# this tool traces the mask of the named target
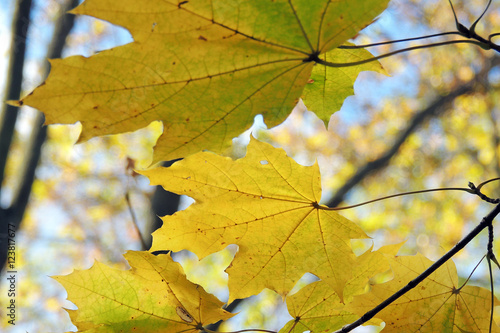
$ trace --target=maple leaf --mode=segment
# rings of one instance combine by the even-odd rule
[[[384,332],[454,332],[458,333],[471,332],[489,332],[491,301],[491,291],[480,287],[468,286],[459,287],[456,269],[454,262],[450,260],[414,288],[395,301],[378,313],[376,317],[382,319],[386,324]],[[391,281],[373,286],[370,293],[356,296],[346,309],[361,315],[372,309],[407,284],[430,266],[433,262],[420,254],[413,256],[402,256],[390,258],[390,263],[395,276]],[[493,322],[492,332],[500,332],[499,327]],[[499,303],[495,297],[495,306]]]
[[[318,281],[310,284],[302,288],[296,293],[286,297],[287,305],[289,313],[294,319],[290,320],[280,331],[280,333],[301,333],[305,331],[316,332],[327,332],[338,329],[349,323],[353,322],[359,318],[359,315],[354,313],[349,309],[346,310],[346,304],[352,301],[353,296],[364,293],[369,279],[379,273],[385,272],[390,269],[388,259],[383,255],[389,253],[395,255],[400,248],[400,244],[387,246],[373,252],[370,249],[360,256],[356,258],[356,264],[353,271],[351,279],[347,281],[344,290],[344,298],[343,302],[327,283],[323,281]],[[372,323],[379,323],[375,321]]]
[[[243,298],[259,293],[263,288],[269,288],[285,296],[305,272],[313,273],[331,285],[341,298],[345,282],[350,278],[355,260],[349,239],[367,237],[365,233],[355,224],[337,213],[319,205],[321,190],[320,176],[317,164],[309,167],[298,165],[282,151],[252,138],[244,158],[235,160],[207,152],[195,154],[167,168],[161,167],[139,172],[149,177],[151,184],[161,184],[166,190],[194,198],[197,202],[185,210],[163,218],[163,227],[153,233],[152,251],[168,249],[175,251],[186,249],[202,257],[221,250],[230,244],[237,244],[239,248],[234,260],[228,270],[230,299]]]
[[[290,315],[295,318],[290,320],[278,333],[301,333],[307,331],[314,333],[321,332],[330,332],[356,320],[360,317],[357,314],[344,310],[345,305],[329,285],[323,281],[316,281],[304,287],[294,294],[287,297],[287,305]]]
[[[308,109],[313,112],[326,123],[329,121],[332,112],[340,109],[346,97],[354,94],[353,86],[358,74],[362,71],[375,71],[383,74],[387,74],[384,69],[378,61],[374,61],[364,64],[355,66],[343,67],[330,67],[318,65],[314,66],[311,77],[302,94],[302,98]],[[320,59],[333,63],[339,64],[364,60],[374,57],[366,49],[335,49],[333,51],[320,55]],[[347,42],[346,45],[354,45]]]
[[[233,316],[221,308],[223,303],[214,296],[206,292],[202,287],[187,280],[181,266],[172,260],[169,254],[155,256],[148,252],[129,251],[124,255],[133,269],[126,271],[113,269],[97,261],[89,270],[76,271],[66,276],[59,276],[53,277],[66,288],[70,300],[78,306],[78,310],[68,310],[73,323],[77,326],[80,332],[114,332],[123,331],[146,332],[178,332],[197,332],[205,325],[229,318]]]
[[[267,125],[274,126],[282,122],[294,107],[309,79],[317,57],[334,49],[355,35],[385,9],[389,0],[330,1],[278,0],[200,0],[178,1],[152,0],[124,0],[119,2],[108,0],[88,0],[71,12],[97,17],[125,27],[130,31],[134,39],[133,43],[101,52],[89,58],[77,56],[51,61],[51,73],[46,82],[17,104],[33,106],[44,112],[48,124],[82,122],[81,141],[97,136],[132,131],[146,126],[153,121],[162,120],[165,129],[155,148],[155,161],[172,159],[205,149],[220,152],[230,145],[231,139],[250,127],[256,114],[264,114]],[[322,84],[323,93],[336,96],[326,98],[320,114],[322,119],[338,110],[339,103],[352,92],[352,81],[359,71],[368,67],[349,69],[327,69],[328,78],[321,79],[342,84]],[[335,57],[338,51],[342,59],[347,59],[345,50],[336,50],[327,57]],[[314,80],[320,81],[320,71],[315,71]]]

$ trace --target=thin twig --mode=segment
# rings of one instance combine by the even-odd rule
[[[472,193],[477,195],[484,201],[494,204],[500,203],[500,199],[494,199],[490,198],[484,194],[480,191],[480,187],[481,187],[491,181],[498,179],[499,178],[494,178],[496,179],[489,180],[479,185],[481,186],[477,187],[471,182],[470,181],[468,185],[469,187],[473,192]]]
[[[496,44],[491,41],[492,37],[498,35],[498,33],[490,34],[488,39],[483,38],[475,32],[475,28],[477,24],[487,11],[491,3],[491,0],[489,0],[488,4],[483,12],[476,21],[472,24],[470,28],[466,28],[464,25],[459,22],[452,3],[451,0],[448,0],[451,7],[453,13],[456,26],[459,33],[466,38],[473,39],[488,47],[485,49],[492,49],[500,53],[500,46]]]
[[[493,224],[490,224],[488,227],[489,234],[488,238],[487,253],[487,259],[490,278],[491,296],[491,306],[489,332],[491,333],[492,327],[493,318],[494,304],[494,289],[493,276],[491,264],[491,261],[494,261],[500,269],[500,266],[494,255],[493,248],[494,235]]]
[[[481,190],[482,187],[487,184],[494,181],[499,180],[500,180],[500,177],[496,177],[498,178],[493,178],[483,182],[478,185],[477,188],[479,190]]]
[[[142,236],[142,234],[139,228],[135,214],[132,208],[129,196],[129,192],[127,191],[125,195],[125,199],[130,213],[132,219],[133,225],[136,231],[141,242],[141,245],[143,250],[147,250],[148,249],[146,244]]]
[[[357,172],[348,179],[336,192],[334,196],[330,199],[326,205],[330,207],[335,207],[344,201],[345,197],[350,190],[360,183],[369,175],[381,169],[388,164],[393,157],[397,154],[400,148],[415,131],[430,118],[438,116],[446,110],[446,106],[458,97],[470,93],[474,91],[479,75],[467,83],[459,87],[445,96],[440,97],[424,109],[417,113],[407,121],[408,125],[395,139],[391,146],[382,154],[374,160],[368,162],[362,166],[357,168]]]
[[[494,300],[495,298],[494,293],[494,289],[493,276],[491,264],[492,261],[496,263],[496,264],[500,269],[500,266],[494,254],[493,250],[494,232],[493,228],[493,224],[491,223],[488,227],[488,231],[489,233],[488,238],[487,253],[486,257],[487,257],[488,266],[490,278],[491,296],[491,306],[489,332],[491,333],[492,327],[493,318],[494,304]]]
[[[433,264],[417,277],[411,281],[404,287],[379,304],[379,305],[367,312],[360,318],[354,322],[345,326],[335,333],[343,333],[352,331],[355,328],[365,323],[372,318],[379,312],[406,293],[415,287],[444,264],[476,237],[481,231],[491,225],[493,220],[500,212],[500,204],[498,204],[488,215],[483,218],[481,222],[449,251]]]

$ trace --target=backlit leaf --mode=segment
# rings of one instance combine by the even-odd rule
[[[155,256],[148,252],[129,251],[124,255],[133,269],[126,271],[113,269],[97,261],[90,270],[75,271],[69,275],[53,277],[67,289],[69,299],[78,306],[78,310],[69,310],[71,319],[81,332],[167,332],[197,332],[205,325],[229,318],[233,315],[221,309],[223,303],[214,296],[206,292],[202,287],[187,280],[181,267],[178,263],[172,261],[171,255],[161,255]]]
[[[345,305],[351,301],[354,295],[363,294],[367,285],[369,279],[375,275],[386,271],[390,269],[389,263],[383,253],[396,253],[401,245],[392,245],[373,252],[370,250],[356,258],[356,264],[351,278],[346,284],[344,291],[344,298],[343,303],[329,285],[322,281],[318,281],[310,284],[301,289],[296,293],[287,297],[287,305],[290,315],[295,318],[289,321],[280,331],[282,333],[301,333],[305,331],[316,332],[329,332],[340,328],[347,324],[356,320],[360,317],[351,311],[347,310]],[[376,320],[372,322],[379,324]]]
[[[286,295],[305,272],[313,273],[332,286],[341,299],[345,283],[352,275],[355,256],[351,250],[350,239],[367,237],[359,227],[336,212],[319,205],[321,193],[320,175],[317,164],[307,167],[298,165],[282,151],[252,138],[245,157],[236,161],[229,158],[206,152],[195,154],[167,168],[161,167],[140,172],[150,178],[151,184],[161,184],[166,190],[192,197],[197,201],[185,210],[163,218],[164,226],[153,234],[153,251],[168,249],[175,251],[186,249],[196,253],[200,258],[224,248],[230,244],[237,244],[239,248],[234,260],[228,270],[230,299],[247,297],[258,293],[265,287]]]
[[[345,304],[341,302],[337,295],[328,284],[323,281],[316,281],[299,290],[297,293],[287,297],[287,305],[290,315],[295,318],[289,321],[280,331],[280,333],[301,333],[307,331],[314,333],[321,332],[329,332],[342,327],[346,324],[354,321],[360,317],[357,314],[344,310]]]
[[[320,65],[315,65],[312,72],[311,77],[303,92],[302,98],[309,111],[315,112],[317,116],[327,124],[332,114],[340,109],[346,97],[354,94],[353,86],[358,74],[362,71],[374,71],[385,74],[386,72],[378,61],[374,61],[361,65],[346,67],[328,67]],[[337,49],[321,55],[320,58],[328,62],[340,64],[365,60],[373,57],[370,52],[364,49]],[[353,45],[348,43],[345,45]]]
[[[455,264],[450,260],[413,289],[398,299],[375,316],[385,321],[385,332],[454,332],[458,333],[471,332],[489,332],[491,301],[491,292],[483,288],[468,285],[460,289]],[[350,305],[350,310],[361,315],[373,308],[400,289],[430,266],[433,262],[418,253],[416,256],[406,256],[394,257],[390,261],[394,276],[391,281],[373,286],[371,292],[363,295],[357,296]],[[499,327],[493,322],[492,332],[500,332]],[[499,303],[495,297],[495,305]]]
[[[125,27],[132,33],[134,43],[101,52],[89,58],[77,56],[51,61],[51,74],[45,83],[20,102],[35,107],[46,113],[47,124],[82,122],[81,141],[95,136],[132,131],[146,126],[154,120],[162,120],[165,131],[158,141],[155,151],[155,161],[177,158],[204,149],[220,152],[230,145],[232,139],[251,125],[256,114],[264,114],[267,125],[274,126],[282,122],[293,109],[309,79],[317,56],[331,51],[354,36],[386,8],[388,0],[331,1],[287,0],[192,0],[188,1],[142,0],[87,0],[72,13],[90,15]],[[346,87],[340,89],[328,83],[322,86],[336,98],[325,98],[319,111],[323,120],[335,111],[352,88]],[[359,71],[366,67],[347,70],[347,81],[337,69],[328,70],[326,79],[333,83],[341,80],[349,86]],[[345,50],[331,52],[333,58],[349,59]],[[321,80],[322,70],[315,70],[314,80]]]

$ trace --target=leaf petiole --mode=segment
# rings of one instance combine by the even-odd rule
[[[493,276],[492,269],[491,260],[488,256],[487,264],[488,262],[489,275],[490,279],[491,297],[491,305],[490,303],[491,308],[490,315],[489,328],[489,332],[492,332],[493,317],[494,313],[495,301],[494,289]]]
[[[385,308],[407,292],[415,287],[450,259],[476,237],[479,233],[490,225],[495,217],[500,213],[500,204],[498,204],[488,215],[484,217],[480,223],[461,240],[449,251],[439,259],[416,278],[411,281],[404,287],[383,301],[371,310],[367,312],[360,318],[354,322],[345,326],[341,329],[336,331],[335,333],[344,333],[352,331],[355,328],[365,323],[372,318],[379,312]]]
[[[484,255],[481,259],[476,265],[471,272],[468,277],[463,283],[457,290],[460,291],[468,282],[474,273],[477,268],[478,268],[481,263],[486,257],[488,255]]]
[[[416,37],[402,39],[373,43],[369,44],[357,45],[342,45],[337,48],[341,49],[356,49],[373,47],[398,43],[418,40],[431,38],[443,36],[448,35],[460,35],[462,34],[456,31],[449,31],[451,32],[446,32],[428,35]]]
[[[459,188],[453,187],[439,188],[420,190],[400,193],[382,197],[357,204],[341,207],[329,207],[321,205],[322,206],[318,205],[318,208],[324,210],[342,210],[349,209],[361,206],[383,200],[401,196],[423,193],[441,191],[463,191],[467,192],[471,194],[478,195],[485,201],[484,197],[486,197],[488,202],[492,203],[497,204],[500,200],[496,199],[491,199],[482,194],[480,190],[483,186],[493,181],[500,180],[500,177],[496,177],[488,180],[481,183],[476,187],[473,183],[469,182],[469,188]]]
[[[413,191],[400,193],[382,197],[357,204],[348,206],[340,207],[332,207],[334,208],[323,206],[319,206],[319,209],[328,210],[335,210],[333,211],[349,209],[361,206],[379,201],[396,197],[414,194],[424,193],[428,192],[445,191],[465,191],[472,194],[476,194],[473,190],[466,188],[433,188],[435,189],[430,189]]]
[[[451,41],[447,41],[429,44],[415,46],[398,50],[377,56],[359,61],[346,63],[332,63],[319,58],[313,59],[318,63],[328,67],[340,68],[341,67],[347,67],[360,65],[381,59],[392,56],[397,54],[420,49],[429,48],[446,45],[463,43],[474,44],[484,49],[488,49],[492,48],[488,44],[473,40],[455,40]]]
[[[476,20],[471,26],[469,30],[470,30],[471,34],[475,35],[475,28],[478,23],[482,18],[488,10],[492,2],[492,0],[489,0],[487,5],[484,11],[483,12]]]
[[[214,331],[207,329],[203,329],[202,333],[203,332],[214,333],[233,333],[252,332],[261,332],[272,333],[276,333],[278,332],[270,330],[262,329],[245,329],[236,331],[224,332]]]

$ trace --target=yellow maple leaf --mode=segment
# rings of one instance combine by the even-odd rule
[[[330,332],[356,320],[359,316],[351,312],[345,310],[345,304],[341,302],[337,295],[328,284],[323,281],[316,281],[304,287],[294,294],[287,298],[287,305],[289,313],[294,319],[290,320],[278,333],[301,333],[309,330],[311,333]]]
[[[390,269],[388,261],[384,254],[391,254],[395,255],[399,249],[401,244],[385,246],[377,251],[368,250],[363,254],[356,258],[356,264],[350,280],[346,282],[344,290],[344,299],[343,303],[338,296],[326,282],[322,281],[318,281],[310,284],[302,288],[294,294],[287,297],[286,301],[289,313],[294,319],[290,320],[280,331],[280,333],[301,333],[305,331],[309,331],[313,333],[324,332],[329,332],[340,328],[349,323],[353,322],[359,318],[358,314],[354,313],[345,305],[353,300],[353,296],[364,293],[369,279],[379,273],[385,272]],[[369,323],[380,324],[379,320],[373,320]]]
[[[330,67],[315,65],[312,71],[311,76],[302,94],[302,98],[308,110],[312,111],[327,124],[331,116],[333,111],[340,109],[346,97],[354,94],[354,83],[361,71],[375,71],[387,75],[387,73],[378,61],[355,66],[345,67]],[[338,48],[330,52],[321,55],[320,59],[334,63],[346,63],[368,59],[373,57],[370,52],[365,49],[342,49]],[[346,43],[344,45],[352,46],[354,44]]]
[[[491,291],[483,288],[472,286],[459,287],[456,268],[453,262],[450,260],[414,288],[374,316],[386,322],[384,332],[418,332],[422,333],[447,332],[463,333],[468,332],[489,332],[491,301]],[[387,283],[374,285],[369,293],[362,295],[356,296],[346,309],[361,315],[373,308],[400,289],[430,266],[433,262],[419,254],[413,256],[402,256],[390,258],[390,263],[395,277]],[[500,332],[499,326],[493,323],[491,332]],[[499,303],[495,297],[495,306]]]
[[[140,172],[149,177],[151,184],[161,184],[166,190],[194,198],[197,202],[185,210],[163,218],[164,226],[154,233],[152,250],[189,250],[197,254],[200,258],[224,248],[230,244],[237,244],[239,248],[234,260],[228,269],[230,298],[244,298],[258,293],[265,287],[285,296],[305,272],[313,273],[331,285],[341,298],[345,282],[351,278],[355,256],[351,248],[350,239],[367,237],[365,233],[355,224],[337,213],[318,204],[321,194],[320,172],[317,164],[307,167],[297,164],[282,151],[252,138],[244,158],[236,160],[206,152],[195,154],[167,168],[161,167]]]
[[[101,52],[89,58],[77,56],[51,61],[51,74],[44,84],[23,99],[21,103],[35,107],[45,112],[47,124],[82,122],[81,141],[100,135],[128,132],[142,128],[156,120],[163,121],[164,131],[155,148],[155,161],[177,158],[205,149],[221,152],[231,144],[231,139],[250,127],[256,114],[263,114],[269,127],[282,122],[294,107],[309,79],[318,56],[334,49],[354,36],[386,8],[388,0],[297,1],[277,0],[176,0],[88,0],[71,12],[97,17],[122,26],[129,30],[134,39],[132,43]],[[381,66],[372,64],[346,69],[331,68],[322,78],[329,84],[312,84],[330,97],[322,105],[321,118],[326,119],[339,108],[345,98],[352,93],[352,82],[360,71],[370,69],[379,70]],[[354,61],[371,56],[368,52],[356,50]],[[308,98],[320,95],[311,91]],[[332,53],[328,59],[336,59]]]
[[[80,332],[116,332],[121,331],[152,332],[198,332],[205,325],[229,318],[233,316],[221,308],[223,303],[214,296],[206,292],[202,287],[187,280],[181,266],[172,260],[169,254],[155,256],[148,252],[129,251],[124,255],[133,269],[126,271],[113,269],[101,263],[97,262],[88,270],[75,271],[67,276],[59,276],[53,277],[65,287],[71,301],[78,306],[78,310],[68,310],[72,321],[78,328]]]

